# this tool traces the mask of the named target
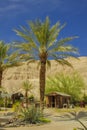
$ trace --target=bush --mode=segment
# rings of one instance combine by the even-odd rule
[[[21,103],[17,101],[17,102],[13,104],[13,109],[15,112],[19,112],[21,108],[21,104],[20,106]]]
[[[49,123],[52,122],[48,119],[43,117],[38,120],[41,122],[45,123]]]
[[[43,115],[40,110],[41,109],[37,108],[33,105],[28,108],[22,108],[22,109],[20,114],[25,121],[29,121],[28,122],[33,124],[43,122],[42,116],[43,118]],[[42,119],[42,120],[41,120],[41,119]]]
[[[4,107],[4,99],[0,97],[0,107]]]

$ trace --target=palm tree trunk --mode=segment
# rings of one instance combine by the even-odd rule
[[[44,101],[45,87],[45,81],[46,67],[46,62],[41,62],[40,75],[40,107],[43,112],[44,106]]]
[[[27,109],[28,107],[28,92],[26,90],[25,94],[26,106]]]

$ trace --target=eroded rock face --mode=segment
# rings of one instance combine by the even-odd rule
[[[5,89],[7,92],[14,93],[18,91],[23,91],[22,88],[22,83],[27,80],[28,80],[33,84],[34,88],[32,91],[32,92],[34,95],[39,96],[39,69],[37,69],[37,63],[29,63],[31,64],[24,63],[22,66],[10,68],[4,71],[3,77],[2,86],[6,88]],[[70,73],[70,72],[75,70],[76,71],[78,72],[83,76],[84,80],[86,83],[87,85],[86,79],[87,81],[87,57],[80,57],[79,60],[73,59],[68,59],[72,64],[73,65],[73,69],[67,66],[62,66],[58,64],[58,63],[53,60],[51,60],[51,67],[52,68],[48,69],[47,68],[46,77],[48,76],[55,75],[59,72],[63,72],[62,71],[66,73]]]
[[[27,80],[28,80],[32,83],[33,87],[32,92],[34,95],[38,95],[36,94],[39,93],[39,88],[38,90],[39,86],[38,88],[39,84],[39,70],[37,70],[37,65],[33,64],[27,65],[27,63],[25,63],[21,66],[17,67],[13,67],[5,70],[3,74],[3,78],[2,85],[5,89],[7,92],[11,94],[12,93],[20,92],[24,93],[22,87],[23,82]]]

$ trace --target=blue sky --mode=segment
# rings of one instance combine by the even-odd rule
[[[27,26],[27,21],[30,20],[34,20],[37,18],[41,18],[39,19],[44,20],[46,16],[49,16],[52,25],[56,23],[58,20],[62,24],[66,23],[66,24],[65,28],[61,31],[60,35],[60,39],[62,37],[75,36],[79,36],[79,38],[74,40],[71,43],[71,44],[79,49],[80,55],[81,56],[87,56],[87,0],[0,0],[0,40],[2,40],[6,42],[6,43],[11,42],[17,40],[19,40],[19,38],[13,30],[14,28],[18,29],[20,25]]]

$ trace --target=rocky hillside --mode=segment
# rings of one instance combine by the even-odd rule
[[[39,69],[37,69],[37,63],[29,63],[31,64],[23,63],[25,64],[19,67],[16,67],[10,68],[6,70],[5,71],[3,75],[3,77],[2,86],[5,87],[5,90],[10,93],[15,93],[19,91],[19,92],[23,92],[22,87],[22,83],[28,79],[33,84],[34,88],[32,91],[33,94],[36,95],[39,93]],[[58,63],[53,60],[51,60],[51,67],[52,68],[48,69],[47,70],[46,76],[52,75],[52,76],[59,72],[65,71],[63,72],[67,73],[71,73],[69,72],[76,70],[74,71],[78,71],[81,74],[84,79],[85,83],[87,84],[87,57],[80,57],[79,60],[73,59],[68,59],[72,64],[73,65],[73,69],[67,66],[62,66],[58,64]]]

